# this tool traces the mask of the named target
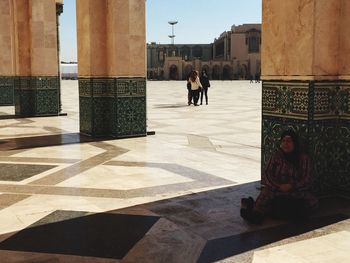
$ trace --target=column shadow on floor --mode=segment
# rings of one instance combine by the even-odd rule
[[[269,244],[277,242],[281,240],[295,236],[339,222],[348,219],[350,216],[340,214],[323,216],[311,219],[310,221],[303,224],[285,224],[260,230],[249,232],[239,234],[207,241],[207,242],[199,258],[198,262],[212,262],[230,257],[252,250],[256,249]]]
[[[65,134],[48,135],[40,136],[25,137],[15,138],[9,138],[0,140],[0,151],[16,150],[23,149],[35,148],[39,147],[56,146],[70,144],[86,143],[99,141],[103,141],[114,140],[118,138],[112,137],[97,137],[99,138],[84,135],[79,133],[67,133]]]
[[[103,258],[122,259],[127,253],[146,233],[154,224],[158,221],[159,217],[153,216],[144,216],[116,214],[103,213],[81,216],[81,212],[71,211],[56,211],[30,227],[19,232],[0,243],[0,250],[42,253],[58,254],[79,256]],[[69,219],[57,222],[49,222],[53,220],[61,220],[65,217],[74,217],[77,213],[79,217]],[[2,256],[3,260],[7,260]]]
[[[0,236],[0,254],[1,258],[7,255],[5,251],[10,251],[14,253],[27,252],[103,258],[123,259],[128,253],[152,228],[160,218],[166,219],[180,229],[207,241],[196,253],[198,262],[212,262],[234,256],[249,251],[295,236],[349,219],[349,209],[350,205],[348,200],[340,202],[336,199],[321,200],[321,209],[308,222],[301,224],[293,224],[285,222],[269,223],[258,228],[245,224],[239,217],[239,198],[255,191],[258,181],[246,184],[236,185],[208,191],[181,196],[98,214],[90,214],[86,212],[70,211],[56,211],[45,217],[29,227],[9,236]],[[169,231],[158,229],[156,238],[148,237],[152,245],[170,242],[171,251],[166,251],[162,253],[178,253],[173,251],[189,248],[188,244],[173,240],[173,230]],[[150,251],[142,250],[141,252],[147,256]],[[149,211],[149,215],[143,215],[144,211]],[[208,229],[202,229],[205,225]],[[310,238],[314,237],[310,233]],[[168,255],[164,258],[172,256]]]

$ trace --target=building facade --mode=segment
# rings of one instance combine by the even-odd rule
[[[178,44],[174,45],[168,44],[159,44],[153,43],[147,44],[147,75],[148,79],[163,80],[181,80],[186,79],[191,70],[200,70],[205,69],[208,73],[210,78],[216,80],[227,80],[256,78],[260,76],[261,68],[260,56],[261,54],[261,24],[245,24],[238,26],[233,25],[230,31],[223,32],[212,44]]]

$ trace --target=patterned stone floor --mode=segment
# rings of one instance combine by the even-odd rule
[[[198,107],[187,106],[185,82],[149,82],[147,91],[148,101],[148,131],[155,131],[155,135],[139,138],[116,140],[95,140],[79,135],[77,81],[63,81],[62,86],[63,111],[69,114],[61,117],[16,119],[3,117],[0,122],[0,262],[214,262],[347,262],[350,255],[346,247],[349,241],[350,221],[350,205],[347,200],[323,199],[319,211],[304,225],[292,225],[285,222],[269,220],[260,226],[252,226],[242,221],[239,216],[239,203],[242,196],[257,196],[260,174],[261,85],[242,81],[213,82],[209,92],[209,104]],[[0,107],[0,115],[13,114],[13,107]]]

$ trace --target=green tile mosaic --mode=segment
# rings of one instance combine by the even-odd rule
[[[315,189],[320,193],[336,193],[341,189],[350,197],[350,136],[349,97],[350,83],[344,81],[340,82],[322,81],[323,82],[305,81],[286,82],[280,81],[263,81],[262,114],[262,168],[265,167],[266,163],[271,155],[279,145],[279,136],[283,130],[291,128],[298,132],[304,143],[306,149],[312,158],[314,163],[315,183]]]
[[[15,100],[15,114],[19,116],[47,116],[58,115],[59,111],[59,77],[43,77],[39,76],[33,77],[15,77],[15,86],[14,90]]]
[[[0,106],[10,106],[14,105],[14,78],[16,77],[4,76],[0,76]]]
[[[96,137],[101,136],[125,137],[140,136],[146,136],[146,82],[144,78],[79,78],[79,84],[80,114],[80,131],[85,134]]]

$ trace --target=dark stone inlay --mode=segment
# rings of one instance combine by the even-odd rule
[[[0,250],[21,251],[43,253],[47,253],[93,257],[105,258],[122,259],[128,252],[148,231],[159,219],[159,217],[153,216],[147,216],[116,214],[101,213],[75,218],[72,217],[80,216],[82,212],[64,211],[60,211],[57,215],[57,211],[40,220],[39,224],[22,230],[0,243]],[[45,224],[42,222],[51,222],[58,219],[58,215],[64,218],[72,218],[63,221]]]
[[[326,216],[315,218],[304,224],[293,224],[281,225],[256,231],[243,233],[222,238],[214,239],[207,242],[197,262],[213,262],[237,255],[278,241],[298,235],[336,223],[348,219],[349,216],[342,214],[335,214]]]
[[[0,151],[5,151],[12,150],[33,148],[42,147],[62,145],[71,144],[84,143],[100,141],[114,140],[117,138],[111,137],[104,137],[94,138],[77,133],[69,133],[65,134],[51,135],[28,137],[16,138],[10,138],[1,140],[0,147]]]
[[[20,164],[12,164],[0,163],[0,180],[3,181],[21,181],[28,178],[46,171],[56,167],[57,166],[51,165],[42,165]]]

